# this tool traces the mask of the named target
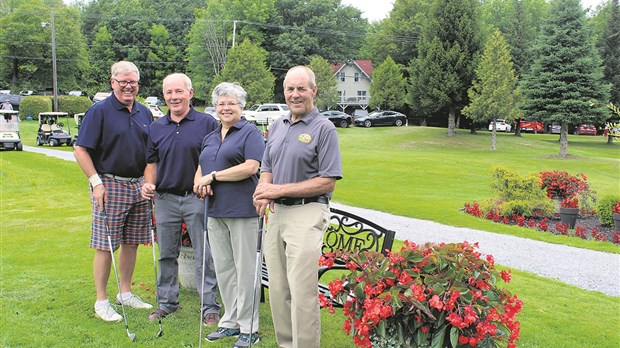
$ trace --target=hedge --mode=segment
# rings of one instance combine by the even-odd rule
[[[62,112],[67,112],[71,116],[77,113],[82,113],[87,111],[93,104],[91,100],[87,97],[83,96],[58,96],[58,109]]]
[[[53,108],[53,97],[49,96],[28,96],[23,98],[20,104],[20,118],[24,119],[29,116],[36,120],[40,112],[51,112]],[[88,97],[82,96],[66,96],[58,96],[58,108],[60,112],[67,112],[71,117],[73,114],[85,112],[91,107],[93,103]]]

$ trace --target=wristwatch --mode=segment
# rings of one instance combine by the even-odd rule
[[[212,182],[216,182],[217,181],[216,178],[216,173],[217,173],[216,171],[212,171],[210,174],[212,178]]]

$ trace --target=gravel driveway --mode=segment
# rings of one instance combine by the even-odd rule
[[[616,297],[620,297],[620,255],[554,244],[467,228],[450,226],[430,221],[398,216],[382,212],[340,204],[333,202],[332,206],[363,217],[389,229],[396,231],[396,239],[407,240],[420,244],[428,242],[461,242],[466,240],[472,242],[479,242],[481,253],[494,255],[495,263],[512,268],[533,273],[543,277],[555,279],[587,290],[598,291]],[[42,147],[24,146],[24,151],[41,153],[66,160],[75,161],[73,153]]]

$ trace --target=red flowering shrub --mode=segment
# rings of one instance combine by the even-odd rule
[[[580,238],[585,239],[587,238],[585,234],[586,230],[586,228],[582,226],[575,226],[575,235]]]
[[[557,232],[561,233],[563,235],[568,235],[568,231],[569,227],[568,224],[567,224],[560,222],[556,222],[555,224],[555,228]]]
[[[350,252],[338,251],[326,254],[321,260],[321,264],[328,266],[337,258],[346,262],[352,272],[330,283],[330,290],[333,297],[345,304],[343,312],[346,317],[343,329],[352,336],[355,344],[360,347],[416,347],[427,346],[454,347],[467,344],[471,346],[487,347],[502,346],[515,347],[515,341],[519,340],[520,325],[516,318],[522,307],[522,302],[507,290],[498,286],[497,279],[510,282],[510,272],[495,270],[493,257],[489,255],[483,259],[477,249],[477,243],[437,244],[426,243],[425,247],[406,241],[401,251],[390,253],[386,256],[376,252]],[[323,299],[322,306],[332,304]]]
[[[561,201],[561,207],[566,208],[577,208],[579,207],[577,198],[573,198],[569,197],[570,198],[566,198]]]
[[[620,202],[616,202],[612,208],[612,212],[618,214],[620,214]]]
[[[539,173],[540,180],[540,186],[546,191],[547,197],[552,198],[557,197],[563,199],[575,196],[589,189],[586,176],[582,173],[574,176],[564,171],[544,171]]]

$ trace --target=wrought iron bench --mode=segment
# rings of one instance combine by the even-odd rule
[[[386,250],[391,250],[395,236],[395,231],[388,230],[380,226],[375,223],[353,214],[339,209],[331,208],[330,225],[324,236],[322,250],[323,254],[333,251],[337,249],[351,251],[374,251],[386,254]],[[330,268],[324,267],[320,267],[318,272],[319,284],[318,292],[331,299],[331,296],[328,285],[321,283],[322,276],[330,271],[346,270],[345,266],[343,262],[337,262]],[[261,302],[264,302],[264,290],[269,287],[269,281],[267,269],[263,259],[261,270]],[[334,306],[341,306],[342,304],[332,299]]]

